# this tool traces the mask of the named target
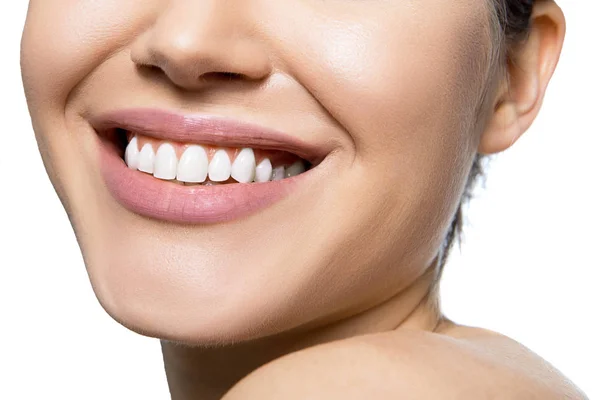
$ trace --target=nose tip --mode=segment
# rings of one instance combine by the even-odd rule
[[[272,67],[266,50],[262,41],[250,34],[254,30],[243,30],[252,22],[246,20],[242,10],[237,11],[227,8],[225,12],[219,12],[218,6],[214,5],[209,9],[174,7],[162,12],[153,25],[133,43],[131,51],[131,60],[140,67],[150,67],[160,69],[173,84],[181,88],[192,90],[201,88],[209,83],[221,79],[231,80],[236,79],[256,81],[263,79],[271,73]]]

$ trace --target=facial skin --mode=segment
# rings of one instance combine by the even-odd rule
[[[513,386],[516,393],[552,388],[556,381],[561,394],[563,378],[519,347],[480,331],[466,331],[443,319],[437,304],[436,269],[442,243],[457,208],[475,155],[500,152],[511,146],[535,119],[560,53],[565,31],[563,14],[552,0],[536,1],[529,38],[511,53],[511,65],[495,59],[489,0],[356,1],[352,0],[128,0],[31,0],[22,42],[22,74],[33,125],[45,166],[74,228],[95,293],[105,310],[119,322],[138,333],[161,338],[169,388],[174,399],[219,398],[232,387],[232,398],[265,398],[263,389],[275,380],[297,394],[315,387],[325,398],[330,377],[369,376],[375,388],[395,388],[397,393],[455,393],[464,374],[454,360],[469,357],[456,342],[414,333],[439,332],[457,339],[479,338],[468,347],[496,357],[501,364],[480,364],[480,357],[471,358],[468,387],[472,388],[472,371],[483,374],[480,382],[497,382],[500,391]],[[92,122],[101,114],[125,108],[154,108],[185,115],[217,116],[259,125],[327,149],[328,154],[287,197],[248,216],[221,223],[181,224],[145,217],[124,207],[110,192],[102,172],[101,142]],[[374,362],[340,364],[336,346],[323,349],[322,343],[342,343],[342,351],[355,357],[357,349],[341,339],[379,332],[377,355],[397,351],[423,361],[420,367]],[[390,369],[424,376],[441,368],[451,386],[421,386],[404,378],[385,381]],[[514,371],[532,371],[533,379],[514,386]],[[317,385],[298,384],[316,376]],[[365,396],[377,393],[365,385]],[[297,358],[281,357],[293,351]],[[507,370],[505,360],[514,360]]]
[[[108,313],[130,329],[151,336],[204,346],[245,341],[296,329],[321,326],[371,310],[421,282],[408,301],[410,310],[429,293],[429,284],[442,241],[455,210],[492,109],[483,95],[490,79],[489,58],[491,52],[489,8],[483,0],[356,1],[346,0],[233,1],[151,0],[32,0],[22,43],[23,78],[34,127],[45,165],[74,227],[96,295]],[[309,142],[327,141],[333,150],[318,167],[320,180],[298,187],[290,197],[247,217],[220,224],[182,225],[142,217],[122,207],[109,193],[99,172],[98,140],[89,119],[104,112],[129,107],[151,107],[179,112],[223,116],[272,128]],[[489,139],[491,152],[501,150],[497,140]],[[222,73],[237,73],[224,79]]]

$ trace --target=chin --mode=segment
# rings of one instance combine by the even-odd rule
[[[74,222],[93,289],[101,305],[112,318],[129,329],[143,335],[196,346],[213,346],[248,341],[285,332],[303,325],[332,311],[329,307],[319,307],[310,288],[320,286],[315,280],[321,267],[317,256],[301,257],[300,250],[289,249],[295,243],[282,239],[268,239],[259,235],[253,241],[225,240],[242,231],[244,224],[253,224],[252,220],[204,228],[178,226],[138,216],[113,205],[119,212],[111,213],[105,208],[111,206],[108,202],[99,202],[98,218],[91,218],[95,214],[89,206],[81,218],[76,218]],[[323,294],[319,300],[329,302],[331,308],[341,306],[338,301]],[[267,248],[260,243],[270,243]],[[277,231],[277,236],[284,237]]]
[[[172,280],[154,281],[153,266],[136,265],[134,267],[124,264],[115,267],[124,272],[116,276],[107,271],[96,275],[91,280],[96,295],[103,308],[113,319],[127,328],[142,335],[194,346],[214,346],[248,341],[286,331],[294,325],[293,321],[282,318],[283,314],[276,294],[271,294],[260,288],[240,284],[237,290],[226,293],[222,290],[213,290],[197,287],[192,290],[188,287],[177,287]],[[89,269],[95,270],[97,265],[89,265]],[[108,269],[106,264],[98,267]],[[122,275],[128,275],[124,280]]]

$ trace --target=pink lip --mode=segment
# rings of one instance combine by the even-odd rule
[[[124,207],[138,214],[152,218],[177,223],[204,224],[223,222],[243,217],[267,207],[283,199],[302,181],[314,173],[315,169],[292,178],[264,183],[240,184],[242,183],[211,186],[183,186],[170,182],[162,181],[150,175],[128,168],[122,158],[116,144],[98,134],[100,154],[101,172],[111,195]],[[97,131],[109,130],[117,127],[160,138],[232,146],[244,146],[280,149],[292,152],[306,154],[316,158],[322,158],[324,150],[316,148],[277,132],[229,120],[206,117],[191,117],[171,114],[153,110],[132,110],[114,112],[92,120],[92,124]]]
[[[156,109],[124,109],[110,112],[89,118],[92,126],[100,133],[119,128],[160,139],[191,143],[195,143],[228,147],[249,147],[265,149],[280,150],[292,153],[308,161],[314,165],[319,164],[330,151],[328,143],[317,144],[308,143],[294,137],[275,130],[226,118],[203,115],[186,115],[168,112]]]

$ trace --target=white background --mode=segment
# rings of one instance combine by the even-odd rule
[[[454,321],[494,329],[517,339],[555,365],[582,388],[591,399],[600,399],[600,332],[598,326],[600,299],[598,246],[600,219],[600,160],[599,95],[600,91],[599,30],[600,2],[592,0],[562,0],[569,27],[564,52],[540,116],[526,135],[510,150],[499,156],[489,168],[487,186],[470,206],[468,227],[462,252],[454,252],[442,284],[444,310]],[[95,299],[70,225],[44,171],[31,128],[22,89],[19,68],[19,42],[27,1],[4,1],[0,11],[0,109],[2,113],[2,144],[0,152],[0,277],[0,399],[168,399],[158,342],[129,332],[107,316]]]

